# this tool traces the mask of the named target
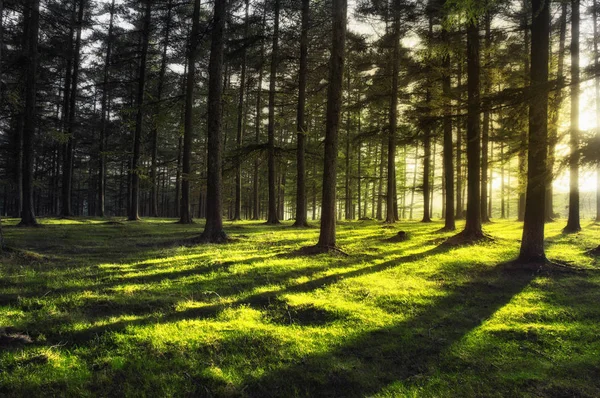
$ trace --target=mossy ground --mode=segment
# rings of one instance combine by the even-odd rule
[[[23,250],[0,257],[0,396],[210,396],[225,397],[358,396],[459,397],[560,396],[600,396],[600,260],[584,253],[600,243],[600,225],[584,221],[581,234],[562,235],[564,221],[547,225],[548,256],[590,270],[585,272],[539,274],[501,266],[517,256],[521,224],[499,220],[485,227],[495,240],[478,245],[454,248],[439,245],[452,233],[437,233],[443,224],[401,223],[391,226],[369,221],[340,223],[337,242],[350,256],[297,256],[289,253],[316,242],[319,229],[294,229],[289,224],[270,226],[250,222],[226,223],[226,230],[235,241],[224,245],[181,246],[177,243],[200,234],[201,225],[182,226],[165,219],[107,224],[101,219],[43,219],[43,228],[4,228],[8,245]],[[401,230],[407,231],[410,239],[398,244],[387,240]]]

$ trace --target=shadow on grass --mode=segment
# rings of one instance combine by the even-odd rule
[[[444,351],[491,316],[527,286],[534,277],[531,273],[512,270],[508,272],[503,265],[477,272],[468,282],[455,286],[449,286],[444,295],[431,305],[426,305],[419,309],[416,315],[401,323],[355,336],[330,351],[303,357],[299,361],[267,373],[259,378],[246,380],[246,391],[250,396],[272,397],[291,396],[368,396],[378,392],[390,384],[399,381],[410,384],[413,378],[427,374],[431,367],[435,365]]]

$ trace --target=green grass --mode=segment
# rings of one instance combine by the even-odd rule
[[[21,250],[0,258],[0,347],[0,396],[207,396],[230,397],[351,396],[414,397],[600,396],[600,261],[584,253],[600,243],[600,225],[586,222],[582,234],[561,235],[562,221],[547,226],[548,256],[590,270],[575,274],[534,274],[501,266],[518,255],[520,223],[496,221],[485,228],[496,240],[478,245],[456,248],[439,247],[448,234],[436,233],[442,224],[401,223],[392,227],[373,222],[341,223],[337,239],[349,257],[326,256],[303,257],[291,255],[295,250],[316,242],[318,228],[298,230],[286,225],[274,227],[248,222],[226,223],[227,232],[236,240],[226,245],[182,246],[176,244],[201,233],[201,225],[183,226],[164,219],[108,225],[97,219],[43,220],[43,228],[24,229],[11,226],[4,228],[8,245]],[[385,241],[400,230],[408,231],[410,240],[398,244]]]

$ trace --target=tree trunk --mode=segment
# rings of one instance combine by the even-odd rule
[[[25,16],[27,28],[25,32],[27,44],[24,49],[24,54],[27,61],[26,68],[25,96],[23,135],[23,205],[20,226],[34,226],[38,225],[35,216],[33,198],[33,166],[35,155],[33,146],[34,142],[36,123],[36,93],[38,54],[39,16],[39,9],[40,5],[39,0],[30,0],[27,2],[29,9]]]
[[[236,138],[237,150],[241,151],[245,124],[245,110],[244,99],[246,84],[246,45],[244,42],[244,47],[242,55],[242,60],[239,92],[237,122],[237,134]],[[235,221],[241,220],[241,193],[242,189],[241,174],[241,158],[239,154],[236,160],[235,181],[235,195],[234,214],[232,218]],[[246,40],[248,36],[249,2],[249,0],[245,0],[244,40]]]
[[[531,93],[529,111],[529,140],[528,163],[528,174],[525,213],[522,242],[518,261],[524,263],[537,263],[546,261],[544,250],[544,230],[546,179],[546,173],[548,122],[548,79],[550,12],[548,2],[544,0],[532,0],[532,7],[533,16],[531,30]]]
[[[98,157],[99,161],[98,180],[98,216],[104,217],[105,213],[105,180],[106,168],[105,145],[107,124],[107,120],[109,116],[108,89],[109,73],[113,40],[114,19],[115,7],[115,0],[111,1],[108,33],[106,45],[107,49],[105,59],[103,75],[103,83],[101,103],[101,121],[99,143],[99,152]]]
[[[580,29],[580,0],[571,0],[572,13],[571,22],[571,112],[570,145],[569,169],[570,181],[569,204],[568,220],[563,232],[577,232],[581,230],[580,221],[579,166],[580,157],[579,150],[579,114],[580,92],[580,47],[579,43]]]
[[[468,68],[468,106],[467,129],[467,164],[468,168],[467,185],[468,194],[467,199],[467,206],[466,225],[462,234],[464,238],[471,239],[477,239],[483,237],[481,222],[480,189],[480,156],[481,152],[480,121],[480,75],[479,34],[478,21],[475,20],[470,22],[467,28]]]
[[[332,17],[333,22],[332,43],[329,71],[329,80],[325,131],[322,208],[320,234],[317,247],[327,251],[336,246],[336,190],[338,143],[338,134],[341,112],[346,32],[347,0],[332,0]]]
[[[158,147],[158,132],[159,134],[158,118],[155,118],[152,129],[151,144],[151,176],[150,213],[152,217],[158,217],[158,192],[157,169]],[[161,64],[159,72],[158,80],[157,95],[156,99],[157,105],[155,116],[159,115],[161,110],[162,104],[161,102],[163,93],[164,83],[168,59],[167,52],[169,44],[171,28],[171,24],[172,0],[169,0],[167,7],[167,12],[165,30],[165,34],[161,58]]]
[[[490,221],[490,216],[487,209],[488,203],[488,192],[489,154],[490,132],[490,111],[487,107],[484,111],[483,120],[482,138],[481,179],[481,220],[485,223]],[[488,11],[484,16],[485,22],[485,59],[489,62],[491,55],[491,16]],[[489,97],[491,82],[491,74],[488,69],[492,67],[488,65],[484,68],[485,72],[484,77],[484,95]]]
[[[73,45],[73,38],[76,21],[77,9],[77,0],[74,0],[72,6],[67,43],[66,66],[64,88],[62,118],[62,125],[63,133],[68,135],[72,132],[70,127],[71,121],[70,116],[71,114],[70,109],[72,105],[71,96],[73,93],[72,89],[74,53]],[[61,196],[62,201],[61,214],[64,218],[71,215],[71,184],[72,150],[72,137],[68,136],[67,141],[63,146],[63,157]]]
[[[527,167],[527,128],[522,128],[520,138],[520,143],[518,155],[518,221],[523,221],[525,213],[526,189]],[[525,27],[529,26],[529,19],[525,12],[528,8],[529,0],[523,0],[523,9],[525,17],[524,18],[523,25],[525,28],[524,32],[525,52],[524,64],[526,87],[530,84],[530,76],[531,70],[529,53],[530,49],[530,31]]]
[[[397,0],[394,3],[393,40],[392,69],[391,90],[389,114],[388,140],[387,189],[386,223],[395,223],[397,220],[395,209],[395,185],[396,181],[395,168],[396,144],[396,137],[398,110],[399,67],[400,57],[400,35],[401,37],[399,7]]]
[[[204,242],[221,243],[228,239],[223,229],[222,218],[222,193],[223,189],[222,174],[222,141],[221,137],[222,119],[222,90],[224,50],[225,42],[226,0],[215,0],[211,44],[211,51],[208,70],[209,74],[209,80],[207,109],[208,113],[207,128],[208,133],[207,146],[208,151],[207,166],[206,224],[200,240]]]
[[[600,142],[600,77],[598,74],[600,70],[599,60],[600,54],[598,47],[598,4],[597,0],[594,0],[593,5],[593,25],[594,38],[593,42],[594,60],[594,65],[596,73],[595,84],[595,93],[596,115],[596,138],[597,142]],[[596,222],[600,222],[600,159],[596,166],[597,181],[596,194]]]
[[[566,37],[567,13],[567,2],[561,2],[561,13],[559,21],[559,44],[557,64],[557,74],[556,78],[557,84],[554,93],[551,93],[550,101],[551,105],[549,109],[548,144],[548,173],[547,171],[545,216],[546,222],[551,222],[554,218],[553,183],[556,158],[555,152],[558,141],[558,127],[560,116],[560,110],[563,100],[564,68],[565,47]]]
[[[308,72],[308,39],[310,4],[310,0],[302,0],[302,18],[300,46],[299,85],[297,113],[297,182],[296,213],[294,226],[301,227],[308,227],[306,203],[307,203],[306,195],[305,144],[306,136],[305,117],[306,91]]]
[[[449,54],[444,54],[442,69],[443,70],[442,85],[444,104],[443,127],[443,161],[444,177],[445,199],[445,210],[444,214],[445,224],[443,229],[447,231],[453,231],[456,229],[455,222],[454,187],[453,141],[452,124],[451,89],[451,60]],[[448,32],[445,28],[442,32],[442,38],[444,42],[449,43],[449,37]]]
[[[462,133],[463,121],[461,116],[462,91],[459,95],[456,124],[457,135],[456,150],[456,215],[455,219],[464,219],[463,192],[463,168],[462,170],[463,163],[462,159],[463,149],[463,131]],[[462,59],[459,59],[457,82],[457,87],[462,88]]]
[[[144,95],[146,80],[146,75],[147,65],[146,65],[149,42],[151,18],[151,0],[141,0],[146,2],[144,13],[144,18],[143,27],[141,33],[142,37],[141,44],[141,53],[139,65],[138,80],[138,87],[136,101],[136,112],[135,127],[133,143],[133,152],[130,171],[131,179],[131,201],[129,209],[128,220],[133,221],[139,220],[139,174],[138,165],[140,157],[141,143],[141,137],[143,130],[144,102]]]
[[[275,161],[275,95],[278,63],[279,59],[279,24],[280,0],[275,0],[274,7],[274,26],[272,42],[272,48],[270,74],[269,93],[268,135],[268,209],[267,224],[279,224],[279,220],[277,216],[276,190]]]
[[[190,185],[193,124],[193,112],[196,65],[196,61],[198,50],[198,41],[200,13],[200,0],[195,0],[192,18],[192,26],[189,43],[187,66],[185,101],[184,130],[183,139],[182,174],[181,190],[180,217],[179,223],[184,224],[190,224],[193,222],[191,208],[191,189]]]

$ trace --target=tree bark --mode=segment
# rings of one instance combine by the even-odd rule
[[[196,61],[198,49],[198,43],[200,12],[200,0],[195,0],[192,18],[192,27],[190,35],[188,54],[186,83],[184,125],[182,166],[182,170],[180,214],[179,224],[190,224],[193,222],[191,208],[191,188],[190,184],[192,143],[193,135],[193,114],[194,94],[196,67]]]
[[[527,136],[527,128],[522,128],[520,136],[520,143],[518,155],[518,221],[523,221],[525,213],[527,166],[527,145],[528,141]],[[531,71],[530,58],[530,31],[527,27],[529,24],[529,18],[526,13],[530,0],[523,0],[523,9],[524,15],[523,26],[525,27],[524,34],[525,49],[524,66],[525,74],[524,79],[526,80],[525,84],[526,88],[530,83],[530,75]]]
[[[98,157],[99,161],[98,178],[98,211],[97,215],[101,217],[105,217],[105,180],[106,168],[105,145],[107,125],[107,120],[109,116],[108,86],[113,39],[115,4],[115,0],[112,0],[110,8],[110,14],[107,41],[106,43],[107,47],[104,65],[101,104],[101,121],[99,143],[99,150]]]
[[[277,216],[276,188],[275,163],[275,95],[277,74],[277,70],[279,59],[279,24],[280,0],[275,0],[274,7],[274,25],[273,32],[269,88],[268,143],[268,209],[267,224],[280,224],[279,220]]]
[[[593,0],[593,27],[594,37],[593,41],[594,61],[594,65],[596,73],[600,73],[600,67],[599,62],[600,52],[598,46],[598,4],[597,0]],[[595,93],[596,115],[596,138],[597,142],[600,142],[600,76],[596,74],[595,83]],[[596,222],[600,222],[600,161],[597,162],[596,169],[597,178],[596,197]]]
[[[238,103],[237,126],[237,134],[236,138],[237,150],[241,151],[245,124],[245,104],[244,106],[246,83],[246,44],[244,43],[242,58],[239,93]],[[241,158],[239,154],[236,159],[235,182],[235,195],[234,214],[232,220],[237,221],[241,220],[241,206],[242,202],[241,197],[242,186],[241,175]],[[249,4],[249,0],[245,0],[244,40],[246,40],[248,36]]]
[[[481,172],[481,218],[483,223],[490,222],[490,216],[487,208],[488,204],[489,158],[490,130],[490,110],[486,107],[483,116]],[[484,16],[485,22],[485,59],[489,61],[491,54],[491,16],[488,11]],[[484,95],[487,96],[490,94],[491,78],[489,71],[490,66],[488,65],[485,69],[484,80]]]
[[[223,229],[222,218],[222,193],[223,189],[222,172],[222,140],[221,136],[222,118],[223,68],[225,40],[226,0],[215,0],[211,44],[211,51],[209,63],[208,112],[207,129],[208,133],[207,146],[208,151],[207,168],[206,224],[200,239],[204,242],[215,243],[222,243],[228,239]]]
[[[135,127],[133,143],[133,152],[130,171],[131,179],[131,201],[128,213],[128,221],[134,221],[139,220],[139,163],[141,147],[141,137],[143,130],[144,102],[144,95],[146,80],[147,65],[146,65],[149,42],[151,18],[151,0],[141,0],[146,2],[144,13],[143,27],[141,33],[141,52],[138,75],[138,87],[136,101],[136,112]]]
[[[305,150],[306,142],[305,110],[306,100],[306,90],[308,74],[308,37],[310,10],[310,0],[302,0],[302,17],[301,28],[300,51],[299,76],[299,84],[297,114],[297,181],[296,213],[294,226],[301,227],[308,227],[307,215],[306,180]]]
[[[478,239],[483,237],[481,222],[480,189],[480,160],[481,148],[480,125],[480,82],[479,29],[477,20],[472,20],[469,24],[467,28],[468,66],[468,105],[467,128],[467,162],[468,166],[467,187],[468,192],[467,203],[466,225],[462,234],[464,238],[471,239]]]
[[[35,156],[33,143],[34,143],[36,123],[36,92],[38,57],[39,13],[39,9],[40,5],[39,0],[29,0],[27,3],[29,9],[26,13],[26,45],[24,49],[24,54],[27,60],[26,69],[25,94],[23,137],[23,205],[20,224],[22,226],[34,226],[38,225],[35,215],[33,199],[33,165]]]
[[[571,54],[571,114],[570,143],[569,171],[570,181],[569,204],[568,220],[563,232],[573,233],[581,230],[580,221],[580,204],[579,181],[579,163],[580,159],[579,146],[579,137],[580,133],[579,118],[580,90],[580,46],[579,42],[580,30],[580,0],[571,0]]]
[[[462,92],[459,95],[459,103],[457,111],[456,128],[457,132],[456,153],[456,214],[455,218],[460,220],[464,218],[463,193],[463,155],[463,134],[462,130],[463,122],[461,115],[460,104],[462,101]],[[460,89],[462,86],[462,59],[459,58],[458,74],[457,79],[457,84]]]
[[[158,188],[157,173],[158,143],[159,127],[157,118],[153,122],[151,141],[151,168],[150,175],[151,182],[150,205],[150,212],[152,217],[158,217]],[[158,79],[157,95],[156,99],[157,105],[155,116],[159,115],[161,111],[161,102],[164,89],[164,83],[168,59],[167,52],[170,40],[171,26],[172,0],[169,0],[167,7],[167,14],[165,24],[165,33],[161,58],[161,62]]]
[[[70,137],[71,129],[70,109],[72,105],[71,96],[73,93],[72,87],[73,73],[73,66],[75,55],[73,37],[75,29],[77,10],[77,0],[73,0],[67,42],[67,49],[64,88],[62,116],[62,125],[63,133],[67,135],[67,141],[63,146],[63,163],[61,179],[62,183],[61,190],[61,216],[66,217],[71,216],[71,184],[72,150],[72,137]]]
[[[527,188],[523,236],[518,261],[522,263],[536,263],[545,262],[544,241],[545,204],[548,121],[548,77],[550,12],[548,2],[544,0],[532,0],[532,7],[533,16],[531,30],[531,93],[529,111],[529,139]]]
[[[386,211],[386,223],[395,223],[397,220],[395,209],[395,188],[396,178],[395,171],[396,143],[396,137],[398,110],[399,67],[400,53],[400,20],[398,0],[395,0],[394,5],[393,38],[392,68],[390,106],[389,111],[388,144],[387,184]]]
[[[444,174],[445,196],[445,211],[444,215],[445,223],[443,230],[452,231],[456,230],[455,219],[454,192],[454,175],[453,152],[452,118],[451,95],[451,60],[449,54],[445,54],[443,58],[442,65],[443,74],[442,79],[442,87],[444,102],[443,129],[443,162]],[[449,46],[450,43],[448,31],[444,28],[442,31],[442,40]]]
[[[324,251],[336,247],[336,189],[338,142],[338,135],[341,111],[345,50],[347,7],[347,0],[332,0],[332,16],[333,21],[332,44],[329,71],[329,80],[327,106],[326,120],[323,179],[323,187],[322,208],[320,234],[317,247]]]
[[[553,221],[554,217],[553,184],[556,157],[555,153],[558,140],[558,127],[560,116],[560,110],[563,100],[564,68],[567,16],[567,2],[561,2],[561,14],[559,22],[559,44],[557,66],[557,86],[551,97],[551,104],[548,131],[548,163],[546,193],[545,218],[547,223]]]

